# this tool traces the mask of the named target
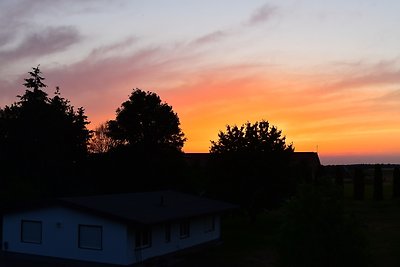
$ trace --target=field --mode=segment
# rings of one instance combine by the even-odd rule
[[[182,263],[177,265],[178,267],[189,266],[236,266],[259,267],[277,266],[277,258],[276,247],[278,235],[277,234],[281,221],[281,215],[279,210],[263,213],[255,223],[251,223],[242,216],[238,215],[228,216],[224,218],[222,228],[222,243],[218,246],[214,247],[187,255]],[[375,266],[396,267],[400,266],[400,199],[392,199],[392,168],[383,169],[384,183],[384,201],[373,201],[373,168],[365,168],[366,179],[365,196],[365,200],[361,201],[357,201],[353,200],[353,186],[350,179],[345,180],[344,190],[345,208],[347,213],[352,214],[362,222],[365,231],[370,259],[371,266]]]
[[[277,251],[278,231],[282,221],[282,211],[278,209],[273,211],[267,211],[261,214],[255,222],[251,222],[242,213],[227,214],[222,220],[222,235],[221,242],[213,246],[196,249],[171,257],[166,261],[157,261],[149,262],[144,266],[199,267],[237,267],[241,266],[252,267],[278,267],[278,257]],[[370,257],[369,261],[372,267],[400,267],[400,199],[392,199],[392,168],[383,168],[384,184],[384,199],[380,201],[373,201],[373,168],[365,168],[366,179],[365,198],[362,202],[353,200],[353,187],[351,179],[345,179],[344,192],[345,212],[353,215],[361,221],[365,231]],[[70,263],[55,262],[51,263],[31,263],[24,261],[17,263],[12,261],[0,266],[18,266],[22,267],[45,266],[68,266],[72,267],[83,266]],[[102,265],[93,264],[89,266],[97,267]]]

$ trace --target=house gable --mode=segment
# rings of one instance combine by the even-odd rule
[[[7,251],[86,261],[90,261],[126,265],[139,262],[154,257],[173,252],[220,238],[220,213],[236,207],[227,203],[212,200],[169,191],[159,192],[109,195],[74,198],[65,198],[54,201],[13,210],[5,214],[3,218],[3,248],[7,247]],[[23,229],[27,230],[26,234],[21,238]]]

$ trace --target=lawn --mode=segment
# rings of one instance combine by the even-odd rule
[[[176,267],[191,266],[196,267],[205,266],[210,267],[219,266],[223,267],[234,266],[262,267],[276,266],[276,254],[275,250],[276,236],[276,230],[280,225],[278,212],[271,212],[260,215],[256,222],[252,223],[245,216],[237,214],[227,216],[222,219],[222,236],[221,241],[218,245],[188,254],[186,254],[183,262]]]
[[[367,181],[365,191],[365,199],[362,201],[356,201],[352,199],[353,187],[351,183],[345,183],[345,196],[347,212],[351,212],[363,222],[365,223],[367,237],[371,255],[374,262],[375,266],[380,266],[391,267],[400,266],[400,199],[393,199],[392,192],[391,177],[385,179],[384,187],[384,199],[381,201],[373,201],[373,187],[371,181]]]
[[[179,255],[173,260],[168,262],[168,266],[181,267],[237,267],[241,266],[252,267],[277,267],[278,257],[276,250],[276,246],[278,239],[278,231],[282,221],[281,210],[277,210],[262,213],[253,224],[242,214],[238,213],[225,215],[222,219],[222,235],[221,242],[213,246],[198,249]],[[387,172],[384,185],[384,198],[381,202],[373,200],[372,176],[367,176],[364,201],[353,201],[353,187],[350,179],[345,183],[344,190],[345,212],[352,214],[363,223],[371,257],[370,262],[373,267],[400,267],[400,199],[393,199],[390,172]],[[8,265],[12,266],[39,266],[37,265]],[[68,266],[54,264],[53,266]]]
[[[224,217],[222,223],[222,243],[211,248],[190,254],[186,258],[179,266],[235,266],[260,267],[277,266],[277,257],[276,248],[277,234],[281,221],[280,210],[271,212],[267,212],[259,216],[258,220],[253,224],[243,216],[235,215]],[[373,201],[373,189],[371,181],[367,181],[365,191],[365,200],[361,201],[355,201],[352,197],[353,188],[351,183],[346,183],[344,191],[345,207],[345,211],[359,219],[364,227],[365,232],[371,259],[370,262],[372,266],[396,267],[400,266],[400,199],[392,199],[392,192],[391,179],[385,179],[384,190],[384,201]]]

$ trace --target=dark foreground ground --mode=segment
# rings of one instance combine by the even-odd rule
[[[255,223],[251,223],[245,218],[241,216],[230,216],[223,218],[222,227],[222,239],[220,243],[211,246],[198,248],[168,257],[154,260],[138,266],[200,267],[237,267],[241,266],[250,267],[277,267],[277,256],[275,248],[277,237],[277,230],[280,225],[280,210],[262,214]],[[371,255],[371,265],[378,267],[400,267],[400,200],[391,198],[392,190],[390,180],[386,180],[384,187],[384,200],[375,202],[372,198],[372,184],[367,184],[365,200],[355,202],[352,198],[352,186],[349,182],[345,186],[346,209],[358,217],[365,224],[369,250]],[[112,265],[76,262],[45,258],[34,258],[23,255],[9,255],[2,253],[0,259],[0,267],[116,267]]]

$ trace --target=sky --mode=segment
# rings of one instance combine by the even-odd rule
[[[63,96],[76,108],[83,107],[90,123],[87,128],[93,129],[116,116],[116,111],[135,88],[156,93],[177,113],[187,140],[183,148],[184,152],[209,152],[211,141],[217,141],[219,131],[226,131],[226,126],[266,120],[281,130],[288,143],[292,143],[296,151],[318,152],[322,164],[387,163],[400,163],[400,15],[400,0],[337,0],[333,1],[301,0],[258,1],[220,0],[216,1],[152,0],[0,0],[0,108],[14,103],[25,90],[22,84],[31,69],[39,65],[48,86],[46,90],[50,96],[58,85]]]

